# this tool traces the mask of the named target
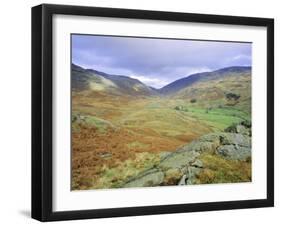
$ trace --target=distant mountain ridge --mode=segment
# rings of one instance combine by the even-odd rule
[[[122,75],[115,75],[109,74],[92,69],[85,69],[77,65],[72,64],[72,89],[76,91],[90,90],[94,91],[105,92],[113,94],[128,95],[137,96],[141,95],[145,96],[160,95],[178,95],[183,96],[182,93],[188,88],[200,83],[204,82],[210,83],[210,87],[212,81],[216,81],[220,79],[234,78],[243,75],[251,75],[251,67],[247,66],[236,66],[224,68],[215,71],[192,74],[186,77],[177,80],[159,89],[154,88],[146,85],[137,79]]]
[[[209,72],[205,72],[193,74],[183,78],[177,80],[165,86],[158,90],[161,94],[165,94],[166,95],[175,93],[187,87],[192,85],[197,82],[205,80],[210,80],[220,78],[227,76],[232,76],[236,74],[246,73],[250,73],[251,71],[251,67],[245,66],[246,67],[240,66],[232,66],[234,67],[229,67]]]

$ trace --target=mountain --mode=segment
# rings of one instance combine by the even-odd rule
[[[186,88],[200,81],[209,81],[219,79],[224,77],[233,76],[238,76],[242,74],[247,74],[251,73],[251,67],[243,67],[238,66],[234,67],[231,67],[225,68],[210,72],[206,72],[193,74],[175,81],[165,86],[158,90],[161,94],[167,95],[174,94],[178,92],[182,89]]]
[[[87,90],[99,92],[104,92],[113,94],[126,95],[155,95],[156,91],[150,87],[147,86],[138,80],[131,78],[127,76],[117,75],[113,75],[105,73],[91,69],[85,69],[72,63],[71,73],[72,75],[72,91],[83,91]]]
[[[201,106],[202,107],[225,106],[234,106],[246,112],[251,112],[251,67],[244,67],[238,66],[225,68],[210,72],[197,73],[173,82],[160,89],[156,89],[148,86],[136,79],[131,78],[127,76],[107,74],[93,69],[85,69],[72,63],[72,90],[76,92],[83,92],[86,96],[85,90],[89,94],[109,94],[123,96],[129,96],[133,97],[140,96],[161,96],[170,100],[175,99]]]
[[[211,72],[204,73],[204,77],[202,72],[200,75],[194,78],[190,76],[186,78],[182,79],[185,87],[179,86],[177,81],[169,85],[164,90],[170,95],[165,95],[172,99],[178,99],[186,101],[199,106],[207,108],[226,107],[234,107],[248,113],[251,112],[251,67],[232,67],[230,68],[226,68]]]

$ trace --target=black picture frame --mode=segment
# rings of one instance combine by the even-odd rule
[[[130,9],[106,8],[75,6],[57,5],[43,4],[32,8],[32,218],[42,221],[51,221],[81,219],[115,217],[156,214],[161,214],[202,211],[221,210],[251,208],[274,206],[274,20],[266,18],[240,17],[234,16],[211,15],[155,11],[134,10]],[[267,198],[265,199],[218,202],[199,203],[189,204],[175,204],[155,206],[83,210],[79,210],[56,212],[52,211],[52,202],[53,198],[52,193],[52,124],[53,98],[52,89],[53,85],[52,72],[52,19],[54,14],[92,16],[118,18],[126,18],[171,21],[192,22],[231,25],[261,26],[267,28],[267,140]]]

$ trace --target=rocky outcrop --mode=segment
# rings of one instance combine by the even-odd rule
[[[249,157],[251,156],[251,148],[249,147],[245,147],[237,145],[221,145],[217,150],[217,154],[218,154],[228,159],[237,160],[245,160]]]
[[[199,139],[188,144],[171,153],[166,153],[161,159],[160,163],[153,168],[143,172],[136,177],[132,178],[123,185],[123,187],[143,187],[150,186],[173,185],[185,185],[194,184],[197,176],[204,167],[203,163],[199,159],[199,157],[202,153],[207,152],[218,155],[224,158],[234,160],[244,161],[251,156],[251,137],[245,134],[223,132],[219,133],[213,133],[202,136]]]
[[[164,173],[161,171],[156,169],[152,169],[142,173],[138,176],[137,177],[132,179],[126,183],[123,187],[150,187],[160,185],[164,180]]]
[[[251,121],[250,121],[247,120],[243,121],[239,123],[234,124],[225,129],[225,132],[239,133],[240,134],[251,136]]]

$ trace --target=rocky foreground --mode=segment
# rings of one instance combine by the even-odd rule
[[[189,185],[196,184],[196,180],[199,174],[204,170],[205,166],[201,160],[201,156],[207,153],[220,158],[231,161],[237,161],[242,162],[251,160],[251,126],[249,122],[242,122],[242,123],[229,127],[224,132],[207,134],[194,141],[189,144],[182,147],[172,153],[168,153],[164,154],[159,164],[148,170],[142,172],[135,177],[131,178],[124,183],[122,187],[145,187],[171,185]]]

